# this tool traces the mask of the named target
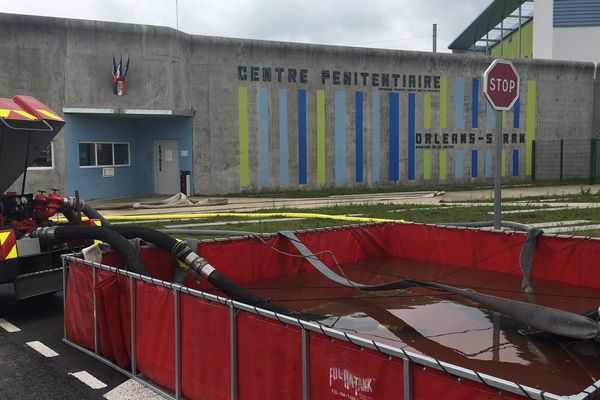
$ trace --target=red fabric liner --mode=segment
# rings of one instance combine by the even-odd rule
[[[247,313],[238,313],[237,317],[238,383],[240,400],[257,399],[302,399],[302,368],[301,335],[300,328],[284,325],[278,322],[260,317]]]
[[[130,356],[125,344],[125,337],[121,324],[121,316],[125,314],[121,308],[121,299],[119,293],[119,288],[118,277],[114,275],[106,277],[97,284],[94,289],[96,294],[97,316],[99,331],[99,338],[101,353],[107,358],[116,362],[120,368],[130,368]]]
[[[91,268],[78,264],[70,263],[66,294],[64,315],[67,338],[77,344],[90,350],[94,350],[93,306],[93,296],[92,273]]]
[[[318,334],[310,333],[310,390],[311,398],[336,400],[341,399],[357,399],[368,400],[401,398],[404,389],[403,374],[403,361],[395,358],[390,359],[379,353],[368,350],[363,350],[353,345],[343,341],[330,339]]]
[[[229,308],[224,306],[183,294],[180,298],[181,324],[181,384],[183,396],[188,399],[202,399],[225,400],[230,399],[230,347]]]
[[[137,364],[138,370],[159,385],[174,391],[175,385],[174,350],[174,312],[173,293],[165,288],[143,282],[139,282],[136,289],[136,320]]]
[[[384,224],[358,228],[302,233],[297,236],[314,252],[323,263],[331,267],[336,265],[329,252],[333,253],[340,264],[382,257],[402,257],[456,266],[468,269],[480,269],[520,276],[519,256],[527,236],[520,232],[501,233],[481,230],[460,228],[447,228],[417,224]],[[268,246],[256,239],[246,239],[199,244],[198,252],[217,269],[240,284],[294,274],[302,270],[308,270],[312,268],[304,259],[281,254],[273,250],[269,245],[287,253],[298,254],[289,242],[281,237],[267,239]],[[600,287],[600,271],[595,264],[597,255],[600,251],[600,241],[550,237],[538,237],[531,275],[532,279],[541,278],[554,281],[590,287]]]
[[[470,400],[475,399],[479,400],[510,399],[523,399],[523,397],[507,392],[498,390],[482,384],[466,379],[461,379],[431,368],[424,368],[418,365],[412,364],[411,368],[412,378],[412,391],[414,400],[448,399],[461,400]]]

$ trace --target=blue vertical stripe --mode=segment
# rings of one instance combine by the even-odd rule
[[[465,95],[464,88],[465,84],[464,81],[464,77],[458,77],[455,81],[455,128],[464,128],[464,103]]]
[[[478,150],[474,149],[472,150],[471,151],[471,177],[476,178],[478,175]]]
[[[457,149],[454,153],[454,166],[455,178],[460,179],[462,179],[464,175],[463,176],[464,164],[464,151],[461,149]]]
[[[280,179],[280,187],[286,187],[289,183],[289,163],[288,140],[288,134],[287,109],[288,105],[287,98],[287,89],[279,89],[279,145]]]
[[[486,99],[485,104],[486,102],[486,128],[489,129],[493,129],[494,127],[494,110],[490,102]]]
[[[391,92],[389,95],[389,181],[399,181],[399,93]]]
[[[345,136],[345,92],[341,91],[336,91],[335,94],[335,178],[336,184],[342,185],[346,183],[346,175],[345,171],[346,167],[346,149],[345,145],[346,141]]]
[[[416,116],[415,97],[415,93],[409,93],[408,104],[408,180],[415,180],[415,122]]]
[[[269,122],[268,117],[269,113],[268,106],[268,88],[259,88],[258,92],[259,100],[258,109],[259,107],[259,116],[258,120],[259,126],[259,180],[260,186],[266,187],[269,186],[269,150],[268,130]]]
[[[374,184],[380,181],[380,96],[379,92],[374,92],[372,96],[372,107],[371,111],[372,117],[372,145],[372,180]]]
[[[298,177],[299,175],[298,184],[307,184],[307,132],[306,109],[306,89],[299,89],[298,92]]]
[[[478,108],[479,86],[479,82],[478,78],[473,78],[472,81],[472,128],[478,128]]]
[[[363,164],[364,160],[363,147],[363,92],[356,92],[355,97],[355,143],[356,141],[355,150],[355,156],[356,174],[355,178],[357,183],[360,183],[364,181],[364,177]]]
[[[520,126],[520,99],[521,98],[517,99],[513,107],[513,113],[514,111],[513,120],[513,128],[518,129]]]
[[[492,154],[492,150],[488,148],[485,152],[485,167],[484,165],[485,171],[485,177],[489,177],[488,178],[492,176],[492,165],[493,161]]]
[[[517,149],[513,149],[512,166],[512,175],[515,176],[519,176],[519,150]]]

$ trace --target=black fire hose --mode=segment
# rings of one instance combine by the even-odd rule
[[[107,220],[97,211],[93,207],[86,203],[82,200],[78,200],[73,197],[68,197],[63,199],[63,208],[66,210],[70,210],[74,211],[78,208],[80,208],[84,215],[91,219],[96,219],[101,221],[102,226],[106,227],[111,226],[111,223]],[[69,220],[71,219],[67,217]]]
[[[49,227],[36,228],[30,236],[53,241],[64,242],[70,240],[79,240],[83,239],[100,240],[111,245],[123,259],[125,263],[131,271],[139,274],[149,276],[148,271],[141,261],[136,251],[126,238],[112,229],[92,226],[53,226]]]
[[[245,303],[265,309],[273,312],[290,315],[295,313],[285,308],[281,307],[246,290],[218,271],[203,258],[197,254],[184,242],[178,241],[170,236],[158,231],[142,227],[122,226],[111,226],[110,228],[128,239],[139,238],[171,252],[176,258],[180,260],[218,289],[233,299]]]

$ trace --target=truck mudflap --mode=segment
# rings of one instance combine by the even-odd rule
[[[14,282],[14,291],[16,300],[21,300],[33,297],[56,292],[63,289],[62,272],[62,268],[56,268],[17,276]]]

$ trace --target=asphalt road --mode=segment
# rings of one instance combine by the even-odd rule
[[[129,379],[117,371],[69,346],[62,341],[63,333],[63,303],[62,292],[18,302],[14,300],[12,284],[0,285],[0,317],[20,331],[8,332],[15,329],[0,320],[0,399],[18,399],[22,400],[35,399],[105,399],[105,395],[125,382]],[[85,371],[107,386],[102,388],[94,389],[71,374],[88,376],[80,371]],[[26,343],[40,342],[59,355],[46,357]],[[108,398],[116,398],[109,395]]]

